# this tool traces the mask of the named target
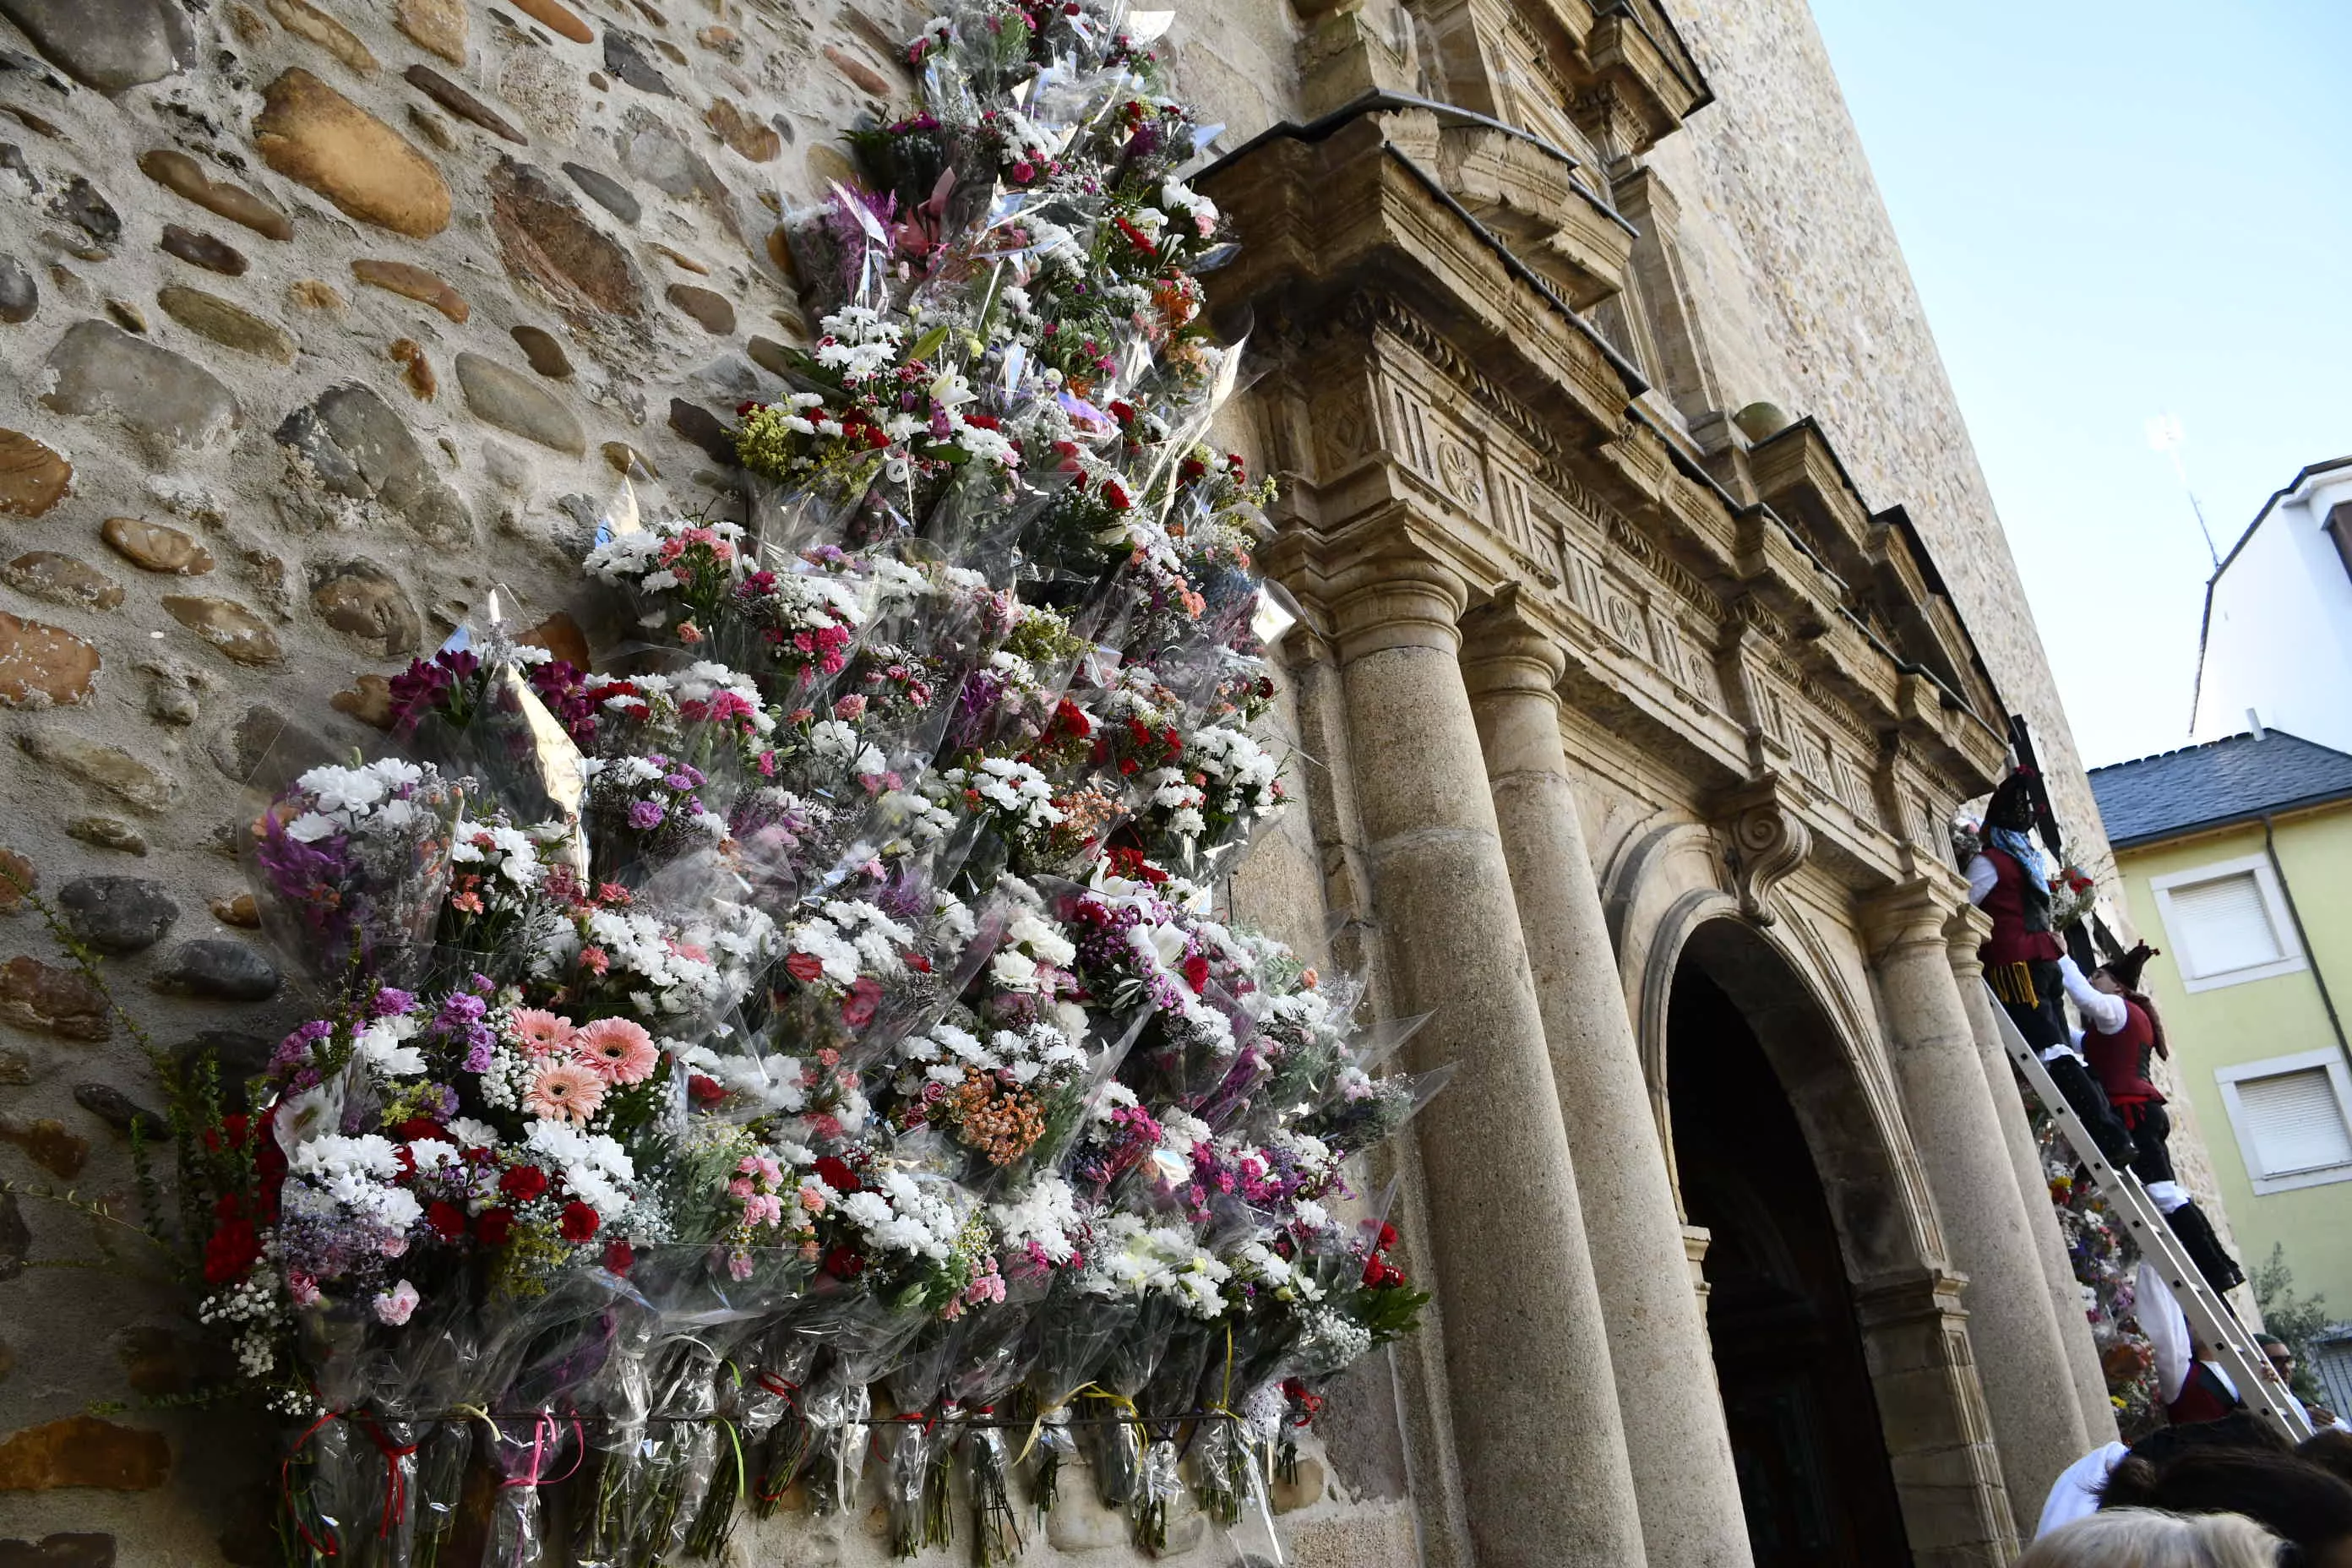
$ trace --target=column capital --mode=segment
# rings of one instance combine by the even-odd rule
[[[1351,564],[1328,593],[1341,664],[1352,663],[1367,655],[1397,647],[1427,647],[1455,653],[1461,644],[1460,618],[1468,603],[1468,588],[1459,574],[1433,557],[1408,546],[1378,553]]]
[[[1911,879],[1862,902],[1861,910],[1872,956],[1882,957],[1927,947],[1946,950],[1949,942],[1945,930],[1956,909],[1965,904],[1965,891],[1954,875],[1927,873]]]
[[[1951,913],[1945,925],[1949,961],[1956,975],[1963,984],[1975,984],[1983,973],[1979,951],[1991,933],[1992,922],[1990,915],[1974,904],[1963,903]]]
[[[1556,687],[1567,669],[1567,656],[1558,640],[1530,619],[1515,582],[1499,589],[1492,602],[1465,618],[1464,653],[1465,679],[1474,699],[1525,692],[1557,701]]]

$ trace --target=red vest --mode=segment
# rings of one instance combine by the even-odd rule
[[[2177,1426],[2221,1420],[2231,1414],[2238,1405],[2220,1377],[2202,1361],[2193,1362],[2179,1396],[2167,1407],[2168,1420]]]
[[[2100,1035],[2095,1030],[2086,1031],[2084,1045],[2090,1067],[2112,1102],[2164,1103],[2164,1098],[2148,1077],[2148,1064],[2155,1039],[2153,1021],[2139,1005],[2126,998],[2126,1018],[2124,1027],[2113,1035]]]
[[[2054,931],[2030,932],[2025,930],[2023,910],[2023,868],[2015,858],[1989,845],[1981,851],[1996,870],[1996,886],[1979,905],[1993,920],[1994,930],[1979,952],[1979,960],[1989,967],[2032,962],[2054,962],[2065,954],[2063,945]]]

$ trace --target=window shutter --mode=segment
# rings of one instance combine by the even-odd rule
[[[2241,1080],[2237,1086],[2242,1118],[2254,1143],[2251,1162],[2259,1175],[2272,1177],[2352,1163],[2352,1131],[2326,1068],[2312,1068],[2277,1075]]]
[[[2286,950],[2273,924],[2256,875],[2249,871],[2172,889],[2169,894],[2170,910],[2180,930],[2175,932],[2198,977],[2221,974],[2276,962],[2286,956]]]

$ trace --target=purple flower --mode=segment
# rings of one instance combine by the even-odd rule
[[[666,811],[658,803],[651,800],[642,800],[634,804],[629,809],[627,819],[632,827],[641,830],[649,830],[661,824]]]
[[[487,1012],[487,1003],[479,996],[461,993],[452,994],[446,998],[434,1020],[433,1026],[436,1032],[447,1033],[470,1032]]]
[[[472,1046],[463,1062],[464,1070],[476,1074],[486,1072],[492,1064],[494,1054],[493,1045],[486,1035]]]
[[[331,1035],[333,1026],[326,1020],[311,1020],[300,1026],[283,1038],[273,1054],[270,1064],[273,1070],[280,1070],[306,1061],[312,1044]]]
[[[674,791],[684,792],[693,788],[698,781],[689,777],[683,772],[673,772],[664,776],[663,783]]]
[[[416,999],[413,994],[393,987],[380,987],[371,1006],[371,1017],[380,1018],[397,1016],[405,1013],[415,1006]]]

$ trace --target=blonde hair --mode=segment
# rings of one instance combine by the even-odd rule
[[[2237,1514],[2178,1515],[2152,1510],[2126,1508],[2105,1510],[2067,1525],[2037,1540],[2014,1568],[2275,1568],[2283,1541],[2252,1520]]]

